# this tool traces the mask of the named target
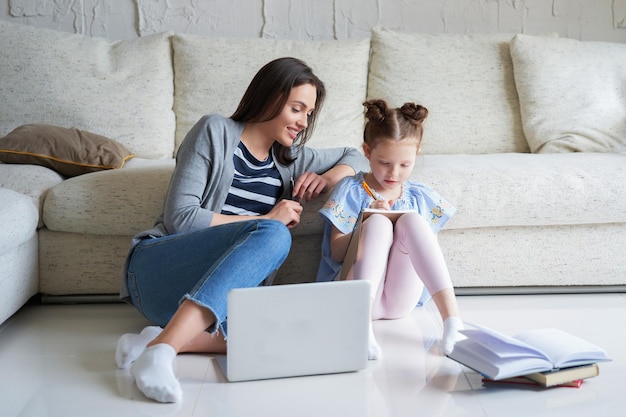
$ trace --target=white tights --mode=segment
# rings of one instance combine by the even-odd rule
[[[372,319],[393,319],[406,316],[415,308],[425,286],[431,294],[453,287],[445,260],[435,235],[428,224],[418,212],[405,214],[396,221],[395,227],[389,219],[382,215],[372,215],[363,223],[356,262],[352,271],[354,279],[365,279],[371,283],[373,304]]]
[[[367,280],[371,283],[372,313],[372,320],[401,318],[409,314],[416,306],[425,286],[431,294],[436,294],[440,291],[453,288],[448,269],[436,237],[425,220],[416,212],[402,215],[394,224],[384,215],[371,215],[362,226],[356,262],[347,279],[360,279]],[[461,320],[457,317],[444,318],[444,336],[442,340],[443,348],[446,354],[450,352],[458,336],[457,331],[463,328]],[[369,359],[379,359],[381,352],[374,336],[372,327],[370,322]]]

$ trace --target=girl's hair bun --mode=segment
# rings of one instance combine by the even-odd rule
[[[428,115],[428,110],[424,107],[418,104],[410,102],[407,102],[400,107],[400,111],[403,116],[407,119],[415,121],[417,123],[421,123],[425,120]]]
[[[376,99],[372,100],[368,100],[363,104],[366,108],[365,117],[370,121],[376,123],[381,123],[385,118],[387,114],[388,110],[387,104],[384,100],[380,99]]]

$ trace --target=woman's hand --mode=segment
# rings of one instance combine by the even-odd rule
[[[268,214],[261,217],[280,221],[289,228],[293,228],[299,224],[301,215],[303,208],[299,202],[290,200],[281,199]]]
[[[313,172],[305,172],[296,180],[294,184],[292,197],[297,200],[303,200],[308,201],[313,198],[316,197],[325,190],[328,185],[328,181],[324,177]]]

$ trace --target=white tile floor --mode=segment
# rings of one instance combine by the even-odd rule
[[[384,357],[358,373],[238,383],[227,383],[211,355],[181,355],[178,359],[178,375],[184,389],[184,401],[178,404],[158,404],[146,399],[137,391],[127,373],[115,369],[114,350],[119,334],[141,329],[146,323],[140,315],[124,304],[60,305],[28,305],[0,330],[0,417],[141,416],[325,416],[370,416],[374,417],[403,416],[489,416],[542,416],[593,417],[626,416],[626,294],[460,296],[459,301],[465,319],[483,324],[508,334],[531,328],[558,327],[604,347],[614,360],[600,365],[600,376],[586,380],[581,388],[538,389],[514,386],[483,386],[478,375],[440,355],[436,340],[441,328],[432,304],[414,311],[410,318],[376,323],[375,329]]]

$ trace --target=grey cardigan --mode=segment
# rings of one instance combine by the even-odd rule
[[[176,165],[169,183],[162,214],[158,217],[153,228],[140,232],[132,238],[129,255],[138,242],[147,237],[157,237],[193,231],[209,227],[215,212],[220,212],[224,204],[234,176],[233,156],[245,124],[219,115],[208,115],[202,117],[189,132],[177,152]],[[369,169],[367,161],[355,148],[339,148],[317,149],[302,147],[297,150],[297,158],[292,164],[287,166],[276,163],[284,189],[281,199],[289,197],[291,192],[290,179],[296,179],[305,172],[314,172],[321,174],[338,164],[344,164],[352,167],[356,172]],[[129,257],[128,255],[123,272],[120,295],[123,300],[128,298],[126,279]]]

